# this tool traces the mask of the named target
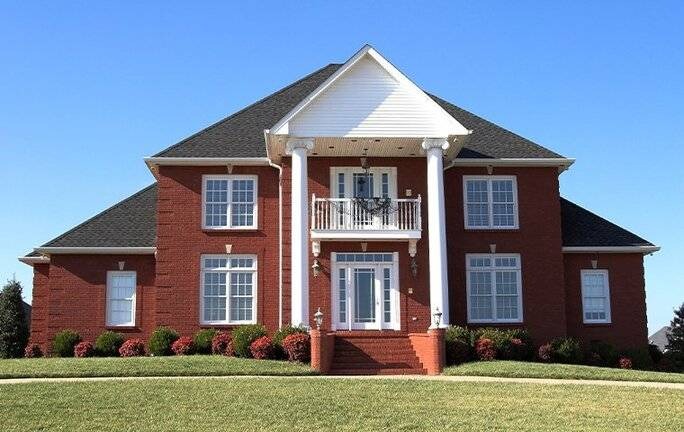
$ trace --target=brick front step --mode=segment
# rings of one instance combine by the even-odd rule
[[[355,368],[353,369],[332,369],[330,372],[331,375],[425,375],[427,371],[421,368],[371,368],[361,369]]]
[[[367,375],[390,374],[425,374],[426,370],[419,360],[407,335],[399,333],[382,333],[361,332],[357,333],[336,333],[334,347],[334,355],[330,373],[337,375]]]

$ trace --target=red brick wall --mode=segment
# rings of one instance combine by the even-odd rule
[[[66,329],[76,330],[84,340],[93,342],[98,335],[105,330],[107,271],[118,270],[118,261],[125,261],[124,270],[137,272],[136,308],[136,327],[115,329],[129,337],[139,337],[146,338],[153,328],[153,312],[155,308],[155,264],[153,255],[52,255],[50,264],[37,265],[34,269],[34,300],[32,314],[31,341],[40,344],[45,351],[49,351],[51,342],[57,332]]]
[[[620,348],[643,347],[648,343],[643,259],[642,254],[564,254],[567,322],[567,334],[589,344],[593,339],[608,342]],[[580,271],[584,269],[592,269],[591,259],[598,259],[597,268],[608,270],[611,310],[611,324],[583,324]]]
[[[202,226],[202,174],[227,174],[227,167],[189,167],[161,166],[159,174],[158,214],[157,231],[158,238],[157,253],[157,288],[155,325],[170,325],[183,334],[189,335],[200,329],[200,255],[205,254],[226,254],[226,244],[232,245],[232,254],[255,254],[258,260],[257,293],[257,321],[272,331],[278,328],[278,295],[279,291],[278,264],[278,229],[279,225],[278,202],[278,170],[270,167],[235,167],[232,174],[252,174],[258,176],[258,214],[257,229],[249,231],[239,230],[203,231]]]
[[[519,212],[519,230],[465,230],[463,210],[463,175],[487,175],[486,168],[456,167],[445,170],[445,192],[450,293],[451,324],[466,325],[467,316],[465,258],[466,253],[490,253],[490,244],[496,244],[496,253],[517,253],[521,255],[523,306],[523,326],[528,328],[536,342],[541,342],[557,336],[565,335],[566,330],[564,276],[563,260],[561,250],[561,230],[558,176],[556,168],[494,168],[492,175],[516,175],[517,181]]]

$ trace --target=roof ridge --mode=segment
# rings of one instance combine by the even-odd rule
[[[233,118],[247,110],[265,101],[270,98],[280,94],[323,70],[332,66],[341,66],[341,64],[335,63],[330,63],[316,70],[280,89],[252,103],[233,113],[190,135],[178,142],[153,155],[153,157],[163,157],[161,155],[183,144],[189,140],[202,133],[220,125],[221,124]]]
[[[53,243],[61,239],[66,236],[110,211],[137,197],[150,189],[157,186],[156,180],[155,182],[133,194],[114,204],[91,217],[67,231],[43,244],[41,247],[47,247],[51,243]]]

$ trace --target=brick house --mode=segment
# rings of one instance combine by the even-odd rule
[[[433,95],[425,93],[370,46],[365,46],[344,64],[330,64],[145,160],[156,182],[19,259],[34,267],[32,340],[47,349],[55,332],[70,327],[90,341],[105,329],[115,329],[130,337],[146,338],[157,325],[168,325],[187,335],[205,327],[228,328],[247,323],[261,323],[271,331],[290,323],[315,327],[314,311],[323,313],[322,331],[314,334],[315,365],[340,372],[372,368],[382,372],[417,372],[438,367],[440,328],[451,325],[526,327],[538,344],[566,334],[587,342],[602,339],[623,348],[647,344],[643,256],[658,250],[656,246],[559,196],[559,176],[574,162]]]

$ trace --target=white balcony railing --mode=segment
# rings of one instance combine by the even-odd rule
[[[313,231],[421,231],[421,197],[406,199],[391,199],[387,202],[372,199],[362,200],[354,198],[317,198],[314,194],[312,198],[311,223]],[[369,210],[379,202],[385,204],[375,211]]]

